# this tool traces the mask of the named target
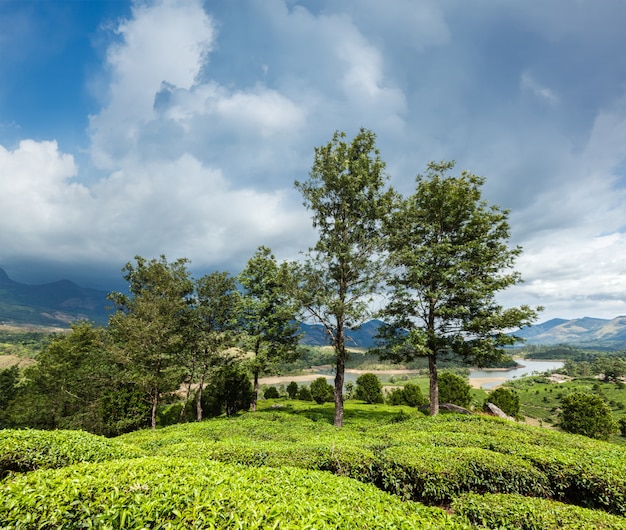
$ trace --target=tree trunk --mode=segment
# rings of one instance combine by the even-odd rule
[[[158,409],[159,394],[158,387],[154,387],[153,390],[152,402],[151,421],[151,429],[154,430],[156,429],[157,407]]]
[[[428,354],[429,367],[429,371],[430,385],[429,391],[430,405],[430,415],[433,416],[437,415],[439,411],[438,384],[438,379],[436,358],[436,354]]]
[[[189,376],[189,380],[187,386],[185,397],[179,416],[179,423],[182,423],[183,421],[186,408],[189,402],[193,380],[195,376],[195,355],[192,364]]]
[[[202,405],[202,401],[204,381],[204,371],[200,380],[197,394],[196,399],[196,421],[201,422],[203,417]]]
[[[334,400],[335,404],[334,419],[334,427],[343,427],[344,410],[343,391],[343,387],[345,375],[345,364],[346,356],[344,331],[343,322],[339,321],[337,322],[336,349],[336,367]]]
[[[253,399],[251,404],[251,408],[252,412],[256,412],[257,408],[258,393],[259,387],[259,371],[256,367],[253,371]]]

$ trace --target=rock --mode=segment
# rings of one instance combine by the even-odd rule
[[[514,419],[506,414],[498,407],[494,403],[487,402],[484,407],[484,411],[490,415],[495,416],[513,421]]]
[[[448,403],[444,403],[439,405],[440,410],[444,410],[455,413],[471,415],[472,413],[471,411],[460,406],[454,404]]]

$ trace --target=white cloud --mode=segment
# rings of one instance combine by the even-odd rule
[[[262,243],[272,247],[280,255],[293,257],[312,243],[309,217],[291,183],[307,177],[315,146],[328,142],[336,129],[352,134],[362,126],[373,130],[396,187],[410,193],[414,175],[423,170],[428,160],[457,159],[457,167],[487,176],[486,199],[511,209],[513,240],[525,248],[518,267],[528,282],[505,294],[507,302],[545,304],[551,316],[582,316],[574,313],[587,307],[593,317],[620,310],[626,296],[619,256],[624,256],[624,161],[626,157],[626,63],[618,51],[626,41],[622,30],[610,21],[624,10],[611,0],[607,8],[584,2],[568,10],[565,3],[454,2],[400,0],[246,1],[237,4],[179,0],[136,0],[130,17],[117,25],[98,80],[107,79],[101,108],[90,117],[86,162],[63,142],[24,141],[15,150],[0,149],[0,208],[3,213],[0,260],[15,255],[114,263],[116,268],[136,254],[190,257],[194,264],[241,263]]]
[[[538,98],[551,105],[555,105],[559,103],[559,98],[552,90],[544,86],[541,86],[527,71],[521,74],[521,88],[526,91],[528,91]]]

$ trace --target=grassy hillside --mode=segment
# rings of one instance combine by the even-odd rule
[[[148,431],[139,431],[110,440],[73,431],[0,431],[0,471],[6,475],[0,485],[0,527],[10,528],[476,528],[626,528],[626,458],[620,446],[482,416],[443,415],[432,419],[407,408],[346,403],[346,426],[339,431],[332,426],[332,406],[285,400],[266,401],[259,412]]]

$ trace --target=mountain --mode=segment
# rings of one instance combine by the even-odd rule
[[[111,306],[105,291],[81,287],[70,281],[64,280],[42,285],[28,285],[13,281],[1,267],[0,270],[0,323],[6,322],[55,326],[68,326],[71,321],[86,319],[105,326],[108,321],[108,312],[106,308]],[[568,344],[574,346],[603,349],[626,349],[626,316],[620,316],[611,320],[587,317],[569,320],[555,318],[546,322],[517,330],[514,334],[525,339],[525,344],[538,345]],[[346,332],[348,347],[371,348],[375,346],[374,338],[379,328],[384,323],[379,320],[371,320],[357,328]],[[302,343],[308,345],[328,345],[327,333],[322,325],[301,323],[300,328],[304,335]]]
[[[611,320],[586,317],[573,320],[553,319],[544,323],[521,329],[513,334],[525,339],[526,344],[544,345],[567,344],[574,346],[591,347],[613,349],[619,349],[626,348],[626,316],[620,316]]]
[[[72,321],[86,319],[102,325],[108,323],[108,313],[106,308],[112,304],[107,299],[107,292],[81,287],[68,280],[63,280],[42,285],[28,285],[13,281],[0,267],[0,322],[23,323],[66,327]]]
[[[375,336],[380,326],[384,324],[381,320],[370,320],[357,328],[346,331],[346,347],[371,348],[375,346]],[[300,330],[304,335],[301,341],[301,344],[316,346],[322,346],[330,344],[325,328],[319,324],[312,324],[300,323]]]

